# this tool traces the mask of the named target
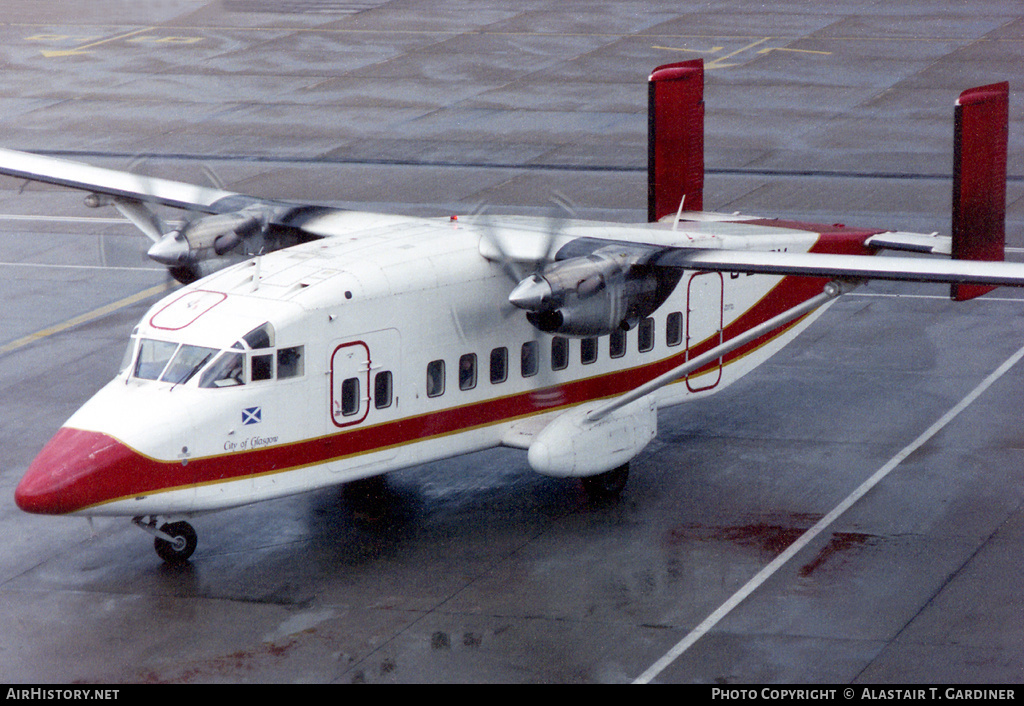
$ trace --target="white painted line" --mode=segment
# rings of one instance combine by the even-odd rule
[[[115,217],[95,217],[73,216],[38,215],[24,214],[0,214],[0,220],[57,222],[66,223],[120,224],[131,225],[131,222],[123,218]]]
[[[104,270],[139,271],[154,272],[159,272],[165,269],[160,267],[124,266],[80,265],[39,263],[13,262],[8,262],[0,261],[0,267],[16,267],[50,269],[71,269]]]
[[[777,557],[754,576],[738,591],[681,640],[632,683],[649,683],[704,635],[712,629],[736,607],[861,498],[879,483],[903,461],[937,434],[1024,357],[1023,346],[987,377],[965,397],[916,439],[891,459]]]

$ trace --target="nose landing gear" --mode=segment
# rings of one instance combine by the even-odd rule
[[[154,547],[156,552],[164,562],[173,566],[187,562],[197,547],[197,535],[193,527],[188,523],[184,521],[165,522],[158,517],[135,517],[132,522],[141,529],[154,536]]]

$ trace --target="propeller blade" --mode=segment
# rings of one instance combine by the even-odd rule
[[[517,283],[526,276],[520,269],[517,262],[510,256],[507,249],[498,234],[493,222],[488,215],[486,206],[481,204],[471,213],[472,221],[480,227],[483,236],[499,255],[501,266],[510,279]]]

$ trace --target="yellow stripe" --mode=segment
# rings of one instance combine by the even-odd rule
[[[130,296],[63,322],[15,340],[0,347],[0,356],[13,351],[39,340],[102,317],[113,312],[168,290],[175,285],[171,282],[164,283],[147,289]]]

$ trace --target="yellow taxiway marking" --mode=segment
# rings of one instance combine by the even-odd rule
[[[708,70],[726,68],[739,65],[739,63],[725,63],[731,58],[752,49],[774,38],[766,36],[724,56],[714,58],[703,67]],[[777,51],[824,55],[831,55],[833,52],[782,47],[769,47],[758,50],[756,54],[765,54]],[[669,51],[714,54],[725,48],[717,45],[709,50],[700,50],[654,45],[653,49]]]
[[[724,63],[729,59],[737,55],[750,50],[772,39],[772,37],[764,37],[730,53],[720,57],[717,57],[704,65],[705,70],[711,70],[725,68],[740,65],[737,63]],[[661,50],[691,52],[695,50],[654,45],[652,48]],[[725,47],[713,47],[712,53],[716,53]]]
[[[765,37],[724,56],[716,58],[710,62],[705,64],[705,69],[710,70],[729,67],[739,65],[735,63],[723,63],[727,60],[737,55],[769,41],[772,37]]]
[[[155,29],[155,27],[147,27],[113,37],[99,40],[73,49],[65,50],[45,50],[40,53],[45,57],[50,58],[91,53],[89,50],[97,46],[129,38]]]
[[[766,54],[770,52],[777,51],[803,53],[826,55],[831,55],[833,52],[814,50],[798,49],[794,48],[778,47],[773,48],[768,48],[759,50],[758,54]]]
[[[659,50],[705,54],[714,54],[724,49],[724,46],[716,46],[709,49],[690,49],[655,45],[651,48]]]
[[[96,319],[155,295],[171,289],[177,283],[165,282],[73,318],[15,340],[0,347],[0,355],[19,349],[34,342]]]

